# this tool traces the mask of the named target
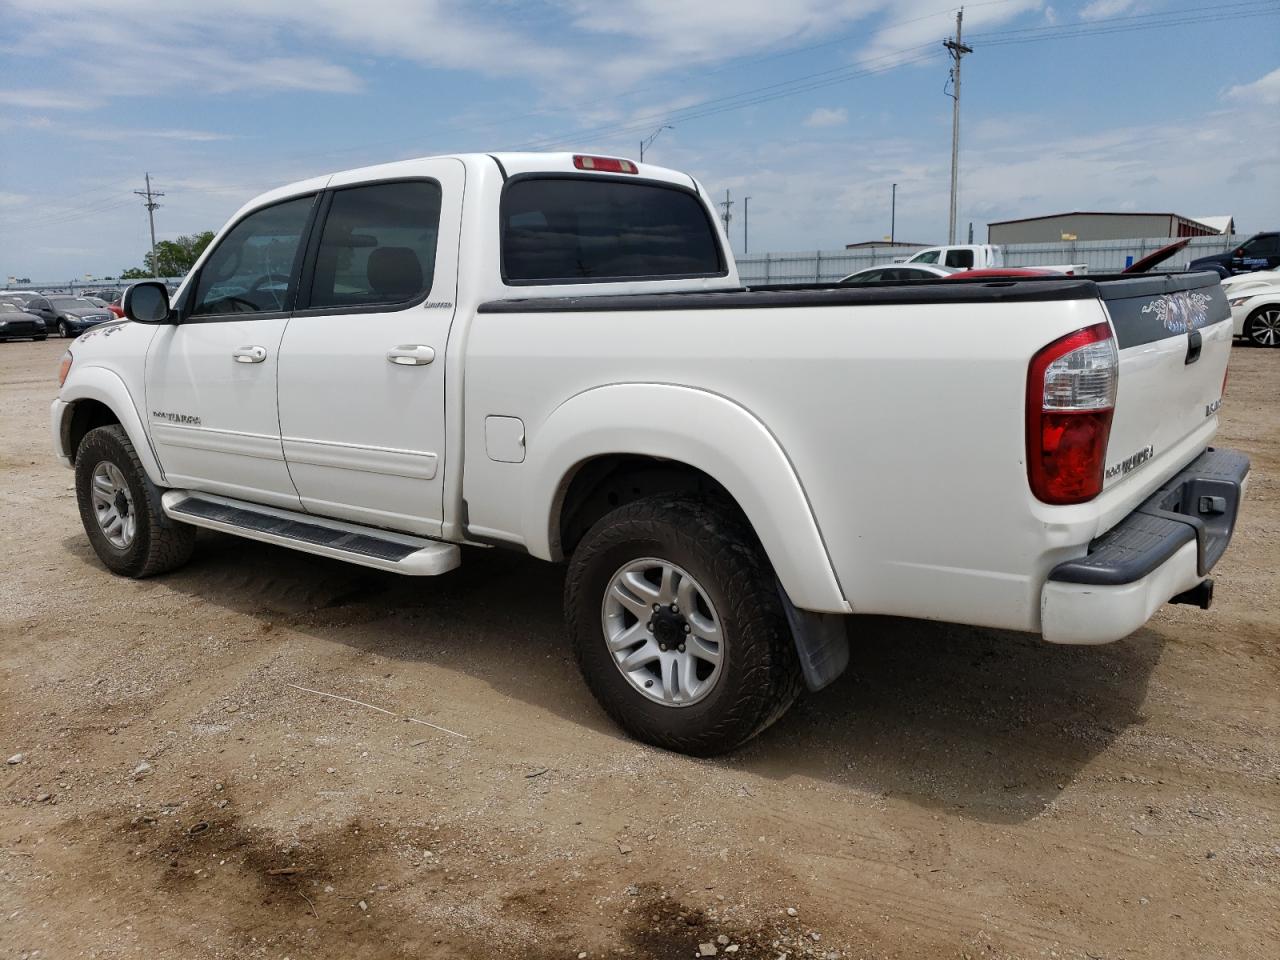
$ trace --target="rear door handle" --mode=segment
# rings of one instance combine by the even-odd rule
[[[388,351],[386,355],[388,361],[394,364],[403,365],[428,365],[435,359],[435,352],[432,347],[424,345],[411,345],[400,345]]]
[[[264,347],[258,346],[245,346],[234,350],[233,355],[234,361],[240,363],[261,363],[267,358],[267,351]]]

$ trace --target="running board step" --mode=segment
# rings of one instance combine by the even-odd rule
[[[162,495],[162,505],[166,514],[177,521],[366,566],[414,576],[436,576],[454,569],[461,563],[460,548],[452,544],[234,500],[209,494],[171,489]]]

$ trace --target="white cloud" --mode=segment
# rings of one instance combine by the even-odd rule
[[[48,90],[25,89],[0,90],[0,105],[27,109],[84,110],[98,105],[99,101],[80,95]]]
[[[1136,0],[1093,0],[1081,10],[1080,17],[1085,20],[1092,20],[1108,18],[1124,13],[1138,5]]]
[[[1234,110],[1192,116],[1175,123],[1127,124],[1079,135],[1061,135],[1043,116],[1011,117],[968,139],[961,158],[960,219],[963,230],[973,220],[976,237],[983,238],[989,221],[1073,209],[1170,209],[1190,216],[1205,208],[1234,214],[1243,231],[1262,229],[1280,218],[1280,194],[1268,186],[1280,180],[1280,156],[1259,155],[1253,145],[1280,141],[1280,112],[1265,111],[1243,124],[1244,114]],[[663,161],[695,173],[716,197],[729,185],[735,194],[751,193],[751,249],[756,252],[839,248],[849,242],[878,238],[888,232],[891,183],[897,182],[897,235],[908,241],[930,243],[945,239],[948,207],[948,155],[945,139],[865,138],[860,133],[840,143],[777,139],[730,150],[710,143],[697,153],[683,151]]]
[[[222,141],[237,139],[235,135],[209,131],[178,129],[124,129],[109,127],[100,129],[87,129],[79,128],[69,132],[74,136],[82,139],[104,141],[127,141],[143,138],[199,143]]]
[[[829,127],[845,125],[848,119],[848,113],[846,108],[833,108],[819,107],[812,111],[804,121],[804,125],[808,127]]]
[[[1271,106],[1280,105],[1280,67],[1251,83],[1233,86],[1224,93],[1227,99],[1244,103]]]

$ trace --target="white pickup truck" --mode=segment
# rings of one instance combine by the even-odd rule
[[[80,515],[95,552],[112,572],[142,578],[184,564],[202,527],[412,576],[445,575],[475,549],[507,548],[566,565],[565,609],[576,657],[602,707],[637,738],[704,755],[735,747],[779,717],[803,688],[820,689],[845,668],[856,614],[894,614],[1039,633],[1051,643],[1102,643],[1125,637],[1170,599],[1208,607],[1211,569],[1229,542],[1250,464],[1242,454],[1212,448],[1233,331],[1216,275],[940,282],[745,290],[704,188],[685,174],[617,158],[499,153],[410,160],[299,182],[256,198],[231,218],[171,300],[161,283],[135,283],[122,302],[129,321],[103,325],[78,338],[64,357],[51,429],[59,457],[74,468]]]
[[[908,258],[902,258],[896,262],[920,264],[933,264],[964,271],[1001,269],[1005,267],[1004,250],[1000,245],[984,244],[961,244],[926,248],[917,252]],[[1041,269],[1072,276],[1088,274],[1088,263],[1035,265],[1033,269]]]

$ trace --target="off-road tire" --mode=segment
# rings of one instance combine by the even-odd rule
[[[571,557],[566,579],[565,608],[575,655],[590,690],[606,712],[627,732],[641,741],[683,753],[707,757],[733,750],[765,729],[784,714],[802,691],[802,679],[796,652],[772,570],[750,527],[732,508],[680,495],[659,495],[625,504],[606,515],[588,531]],[[706,698],[684,706],[663,705],[644,696],[622,675],[608,649],[602,625],[602,604],[611,578],[627,562],[642,558],[658,558],[681,566],[703,586],[720,615],[726,657],[719,680]]]
[[[176,569],[188,561],[194,549],[197,528],[168,518],[161,506],[161,491],[148,477],[125,430],[118,423],[93,429],[85,435],[76,453],[75,472],[77,502],[83,525],[97,556],[114,573],[139,579]],[[138,526],[132,542],[124,549],[112,545],[103,532],[94,513],[90,489],[93,471],[102,461],[110,461],[124,474],[131,496]]]

